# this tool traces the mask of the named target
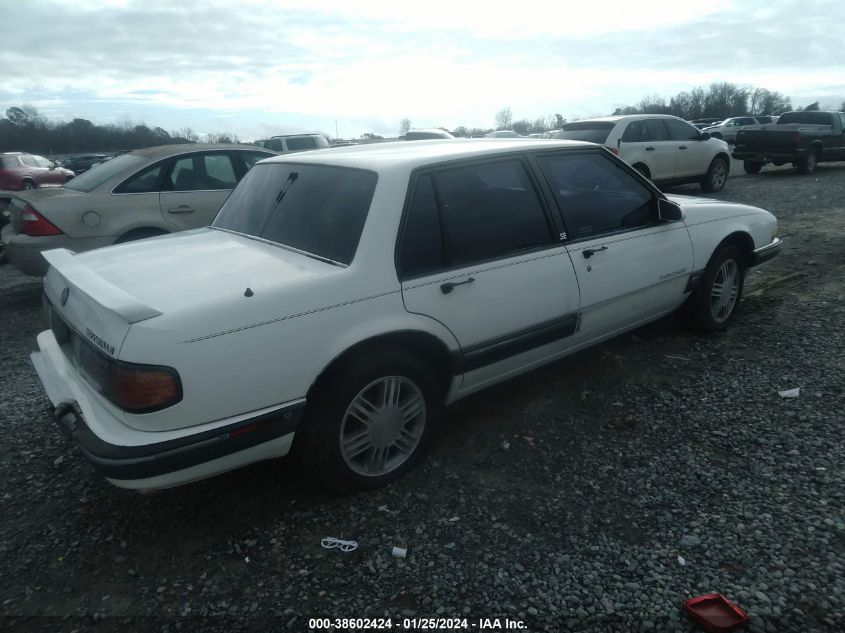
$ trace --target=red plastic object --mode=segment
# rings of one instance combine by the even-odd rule
[[[682,603],[684,609],[693,620],[700,624],[702,628],[710,633],[725,633],[743,625],[749,621],[747,614],[719,593],[711,593],[688,599]]]

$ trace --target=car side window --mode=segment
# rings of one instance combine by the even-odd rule
[[[20,162],[26,167],[35,168],[39,166],[33,156],[27,156],[23,155],[19,157]]]
[[[627,142],[627,143],[644,141],[646,137],[645,129],[642,121],[633,121],[628,124],[621,138],[622,142]]]
[[[228,155],[224,154],[196,154],[175,160],[169,178],[172,191],[220,190],[233,188],[237,181],[232,163]]]
[[[434,172],[433,179],[440,206],[440,213],[447,249],[447,264],[453,266],[464,265],[507,256],[520,251],[552,243],[552,233],[540,200],[529,178],[525,167],[520,160],[507,160],[455,168]]]
[[[668,135],[662,119],[647,119],[642,123],[644,123],[646,134],[643,140],[648,141],[664,141],[668,140]]]
[[[667,119],[665,122],[671,140],[696,140],[699,136],[699,131],[693,126],[679,120]]]
[[[573,152],[552,156],[540,156],[539,161],[559,205],[570,240],[586,238],[603,233],[644,226],[656,221],[654,195],[651,190],[611,159],[596,152]]]
[[[417,180],[406,216],[399,263],[402,277],[407,278],[421,275],[439,270],[444,267],[444,258],[443,241],[437,204],[431,175],[424,175]]]
[[[257,162],[266,158],[268,158],[272,155],[268,154],[255,152],[240,152],[239,154],[243,161],[247,171],[253,167]]]
[[[288,149],[292,151],[300,150],[317,149],[317,140],[313,137],[291,137],[285,140],[287,140]]]
[[[134,175],[119,185],[114,189],[115,193],[147,193],[159,191],[159,183],[163,165],[163,161],[156,164],[145,169]]]

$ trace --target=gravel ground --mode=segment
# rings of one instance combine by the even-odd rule
[[[108,485],[52,425],[48,404],[25,357],[41,324],[38,281],[0,267],[0,416],[2,420],[0,514],[0,629],[15,631],[239,631],[309,630],[309,617],[394,617],[394,629],[401,630],[401,617],[466,617],[468,630],[479,630],[484,617],[517,620],[531,631],[698,631],[679,609],[682,599],[718,590],[751,614],[751,631],[806,632],[845,630],[845,392],[845,255],[845,164],[821,165],[812,177],[769,167],[757,177],[737,176],[715,198],[753,203],[775,212],[788,239],[782,256],[750,273],[741,314],[728,334],[692,335],[671,317],[459,403],[447,411],[443,432],[427,461],[400,482],[373,493],[338,499],[318,493],[287,460],[265,463],[185,487],[141,496]],[[355,552],[321,549],[320,539],[329,536],[359,541]],[[394,544],[410,549],[405,560],[390,556]],[[800,387],[800,397],[785,399],[777,391]],[[695,186],[675,190],[698,196]]]

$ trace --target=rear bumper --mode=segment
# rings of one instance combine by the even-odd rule
[[[246,415],[169,432],[145,432],[127,427],[99,403],[65,359],[51,331],[44,331],[38,337],[38,350],[30,356],[48,397],[56,408],[56,419],[62,431],[73,440],[90,463],[112,483],[120,487],[136,489],[166,488],[205,478],[255,462],[284,455],[289,451],[294,433],[304,413],[305,401],[301,400]]]
[[[776,257],[780,251],[783,243],[781,239],[775,237],[770,244],[767,245],[755,250],[753,253],[752,267]]]
[[[14,229],[13,225],[9,223],[1,229],[0,240],[5,246],[5,250],[9,260],[17,269],[26,274],[34,276],[44,276],[49,266],[41,252],[59,248],[66,248],[75,252],[85,251],[110,245],[114,242],[114,237],[100,237],[78,238],[62,235],[37,237],[19,234]]]

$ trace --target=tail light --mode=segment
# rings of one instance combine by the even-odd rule
[[[30,236],[44,236],[61,235],[61,231],[30,206],[26,206],[23,210],[21,217],[21,233]]]
[[[619,149],[615,147],[605,145],[604,147],[609,150],[609,151],[615,155],[619,156]]]
[[[147,413],[160,410],[175,404],[182,399],[182,389],[180,377],[176,371],[169,367],[129,363],[111,358],[100,352],[85,342],[77,334],[74,338],[74,364],[96,390],[122,409],[131,413]]]

